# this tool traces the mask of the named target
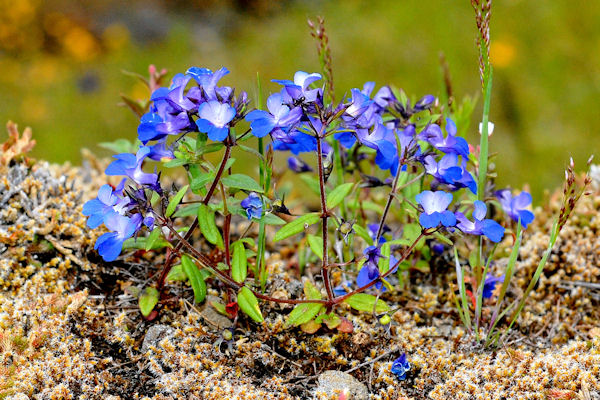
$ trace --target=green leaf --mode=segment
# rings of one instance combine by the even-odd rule
[[[311,175],[307,174],[302,174],[301,173],[300,178],[309,188],[313,192],[318,195],[320,194],[320,184],[318,179]]]
[[[242,174],[233,174],[222,178],[221,181],[224,185],[230,188],[234,188],[244,190],[253,191],[259,193],[263,193],[262,187],[252,178],[246,175]]]
[[[186,185],[180,189],[174,197],[170,200],[165,213],[165,217],[170,217],[175,211],[178,204],[179,204],[186,193],[189,186],[190,185]]]
[[[205,185],[213,181],[215,177],[214,173],[210,172],[204,172],[200,170],[199,166],[195,164],[191,164],[189,167],[189,173],[191,178],[190,181],[190,187],[192,191],[197,194],[204,189],[205,189]]]
[[[135,153],[140,144],[137,141],[133,143],[126,139],[121,138],[111,142],[105,142],[99,143],[99,146],[105,149],[107,149],[116,153]]]
[[[440,233],[436,231],[433,235],[435,236],[435,238],[444,243],[448,244],[449,246],[453,246],[454,244],[450,239]]]
[[[221,142],[217,142],[219,143],[211,143],[207,145],[203,146],[199,149],[197,149],[197,154],[200,155],[204,154],[211,153],[221,150],[223,147],[223,143]]]
[[[369,245],[373,245],[373,240],[366,229],[358,224],[353,224],[353,229],[357,235],[364,239]]]
[[[285,225],[286,221],[274,214],[268,212],[264,214],[260,221],[267,225]]]
[[[114,142],[103,142],[97,145],[105,149],[116,152],[117,153],[135,153],[139,147],[139,143],[137,140],[133,143],[126,139],[116,139]]]
[[[287,317],[286,326],[298,326],[302,324],[306,323],[313,319],[319,313],[323,307],[323,305],[319,303],[300,303],[302,304],[297,304],[290,314]]]
[[[354,187],[354,183],[347,183],[340,185],[333,189],[327,196],[327,209],[333,209],[343,201],[350,193]]]
[[[264,321],[263,317],[260,310],[257,299],[250,289],[244,286],[240,290],[238,293],[237,300],[240,309],[252,319],[256,322],[260,323]]]
[[[344,301],[346,303],[356,310],[366,312],[373,312],[373,309],[377,313],[383,313],[389,311],[389,307],[383,300],[379,299],[372,295],[362,293],[358,293],[353,295]],[[374,308],[375,302],[377,300],[377,304]]]
[[[201,203],[193,203],[195,204],[190,204],[181,206],[174,214],[174,217],[179,217],[196,216]]]
[[[381,250],[382,257],[379,258],[378,267],[379,270],[381,274],[382,274],[388,271],[390,267],[390,265],[391,245],[390,244],[386,242],[381,246]]]
[[[232,277],[236,282],[241,283],[246,279],[247,275],[247,261],[245,248],[243,242],[237,241],[232,244],[233,249],[232,264],[232,272],[231,270]]]
[[[304,286],[304,292],[307,299],[314,300],[318,300],[322,299],[321,293],[310,281],[306,280]]]
[[[159,238],[162,231],[158,228],[154,228],[146,239],[145,250],[148,251],[153,248],[156,242]]]
[[[218,312],[223,315],[228,316],[230,316],[229,315],[226,310],[226,306],[220,302],[212,301],[208,303]]]
[[[168,274],[166,278],[167,281],[183,281],[187,280],[187,275],[183,272],[183,268],[181,264],[175,264],[171,269]]]
[[[213,244],[222,249],[224,248],[223,244],[223,240],[219,231],[216,225],[215,218],[215,214],[206,204],[201,204],[198,210],[198,219],[200,228],[203,235],[209,243]]]
[[[310,247],[314,254],[315,253],[322,261],[323,257],[323,238],[319,237],[310,234],[308,235],[307,236],[307,240]]]
[[[158,302],[159,298],[159,293],[157,289],[153,287],[146,287],[140,296],[138,300],[139,306],[141,312],[144,317],[148,317]]]
[[[137,238],[130,238],[126,240],[123,244],[123,250],[138,249],[146,250],[146,246],[147,238],[145,237],[141,237]],[[160,237],[152,246],[151,249],[154,250],[166,247],[173,247],[170,243]]]
[[[172,168],[185,165],[189,163],[189,160],[182,158],[175,158],[173,159],[168,161],[162,164],[166,168]]]
[[[207,291],[206,283],[205,282],[200,271],[193,260],[188,256],[184,254],[181,258],[181,263],[183,271],[188,278],[194,292],[194,303],[201,303],[205,299]]]
[[[304,231],[306,227],[307,227],[316,223],[321,219],[319,213],[311,213],[299,217],[283,226],[274,236],[273,241],[276,242],[284,239]]]

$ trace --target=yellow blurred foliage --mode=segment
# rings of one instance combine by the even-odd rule
[[[501,39],[492,41],[490,51],[490,58],[492,63],[494,67],[498,68],[502,68],[507,67],[511,65],[515,59],[517,55],[517,51],[514,45],[511,40],[505,39]]]
[[[130,32],[124,24],[118,23],[113,23],[107,27],[104,31],[102,35],[102,40],[107,49],[115,51],[123,48],[129,44],[130,40]]]

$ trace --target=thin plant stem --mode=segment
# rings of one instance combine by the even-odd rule
[[[316,138],[317,142],[317,152],[318,166],[321,207],[322,228],[323,242],[323,251],[322,272],[324,284],[327,293],[328,301],[331,303],[334,297],[329,275],[328,264],[328,221],[329,211],[327,210],[325,186],[324,179],[324,175],[322,155],[322,140],[321,133],[319,133]]]
[[[392,202],[397,189],[401,174],[404,178],[405,174],[402,173],[401,169],[403,165],[404,157],[401,162],[399,162],[390,193],[389,193],[387,201],[383,212],[380,221],[376,237],[374,242],[377,247],[377,243],[378,244],[382,234],[384,225]]]
[[[210,187],[202,202],[203,204],[207,205],[212,197],[219,182],[231,153],[231,145],[227,140],[224,145],[226,145],[225,152],[215,178]],[[164,286],[166,278],[172,267],[172,263],[179,252],[184,245],[180,239],[173,249],[168,252],[162,272],[157,283],[157,288],[160,292]],[[190,226],[188,230],[182,239],[188,242],[198,225],[198,218],[196,217]]]
[[[544,268],[548,258],[557,239],[560,231],[558,227],[558,218],[554,223],[552,229],[550,238],[548,246],[544,254],[537,267],[533,277],[530,282],[522,297],[512,318],[511,322],[509,326],[503,335],[503,340],[516,321],[525,304],[526,300],[538,281]]]
[[[386,272],[379,276],[379,278],[374,280],[367,284],[341,296],[335,298],[332,304],[338,304],[342,302],[353,295],[360,293],[371,287],[394,272],[397,268],[411,253],[422,238],[428,235],[428,233],[422,232],[414,241],[405,251],[402,255],[393,266],[389,268]]]

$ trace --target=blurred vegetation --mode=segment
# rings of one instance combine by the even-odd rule
[[[34,155],[50,160],[79,162],[79,149],[87,146],[99,154],[109,155],[95,144],[122,137],[135,139],[137,120],[128,110],[118,107],[120,92],[139,99],[149,95],[143,86],[120,71],[127,70],[145,74],[150,63],[177,73],[192,65],[213,68],[225,66],[232,72],[223,82],[249,91],[252,99],[257,71],[264,82],[274,78],[289,79],[296,70],[319,71],[314,41],[310,37],[306,19],[318,15],[325,17],[332,47],[337,98],[373,79],[379,85],[393,83],[412,95],[441,94],[443,89],[439,58],[442,51],[449,64],[455,98],[479,94],[479,81],[474,16],[469,1],[416,0],[272,1],[265,0],[209,1],[148,1],[0,0],[0,120],[10,120],[32,127],[38,144]],[[494,2],[492,18],[492,62],[495,67],[491,119],[496,125],[490,149],[501,154],[496,160],[500,184],[518,187],[528,182],[538,202],[543,189],[558,185],[570,155],[581,162],[600,149],[600,134],[596,126],[600,95],[600,8],[596,2],[578,2],[576,6],[566,0],[546,2],[507,0]],[[468,140],[476,143],[475,122],[481,115],[477,109]],[[263,83],[266,91],[277,91],[277,84]]]

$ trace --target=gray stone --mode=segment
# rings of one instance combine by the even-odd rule
[[[341,371],[329,370],[320,374],[318,378],[318,385],[315,392],[323,392],[327,394],[327,396],[335,396],[347,389],[348,396],[348,400],[364,400],[368,399],[368,391],[366,386],[349,374]]]
[[[174,334],[175,330],[171,327],[166,325],[157,324],[150,327],[146,333],[142,345],[141,349],[142,353],[146,353],[150,348],[152,346],[158,347],[158,343],[165,338],[170,337]]]
[[[214,302],[222,302],[220,298],[212,295],[207,295],[205,302],[201,306],[199,310],[200,315],[204,320],[207,323],[218,330],[222,330],[233,326],[233,321],[229,318],[217,312],[214,307],[209,303]]]

